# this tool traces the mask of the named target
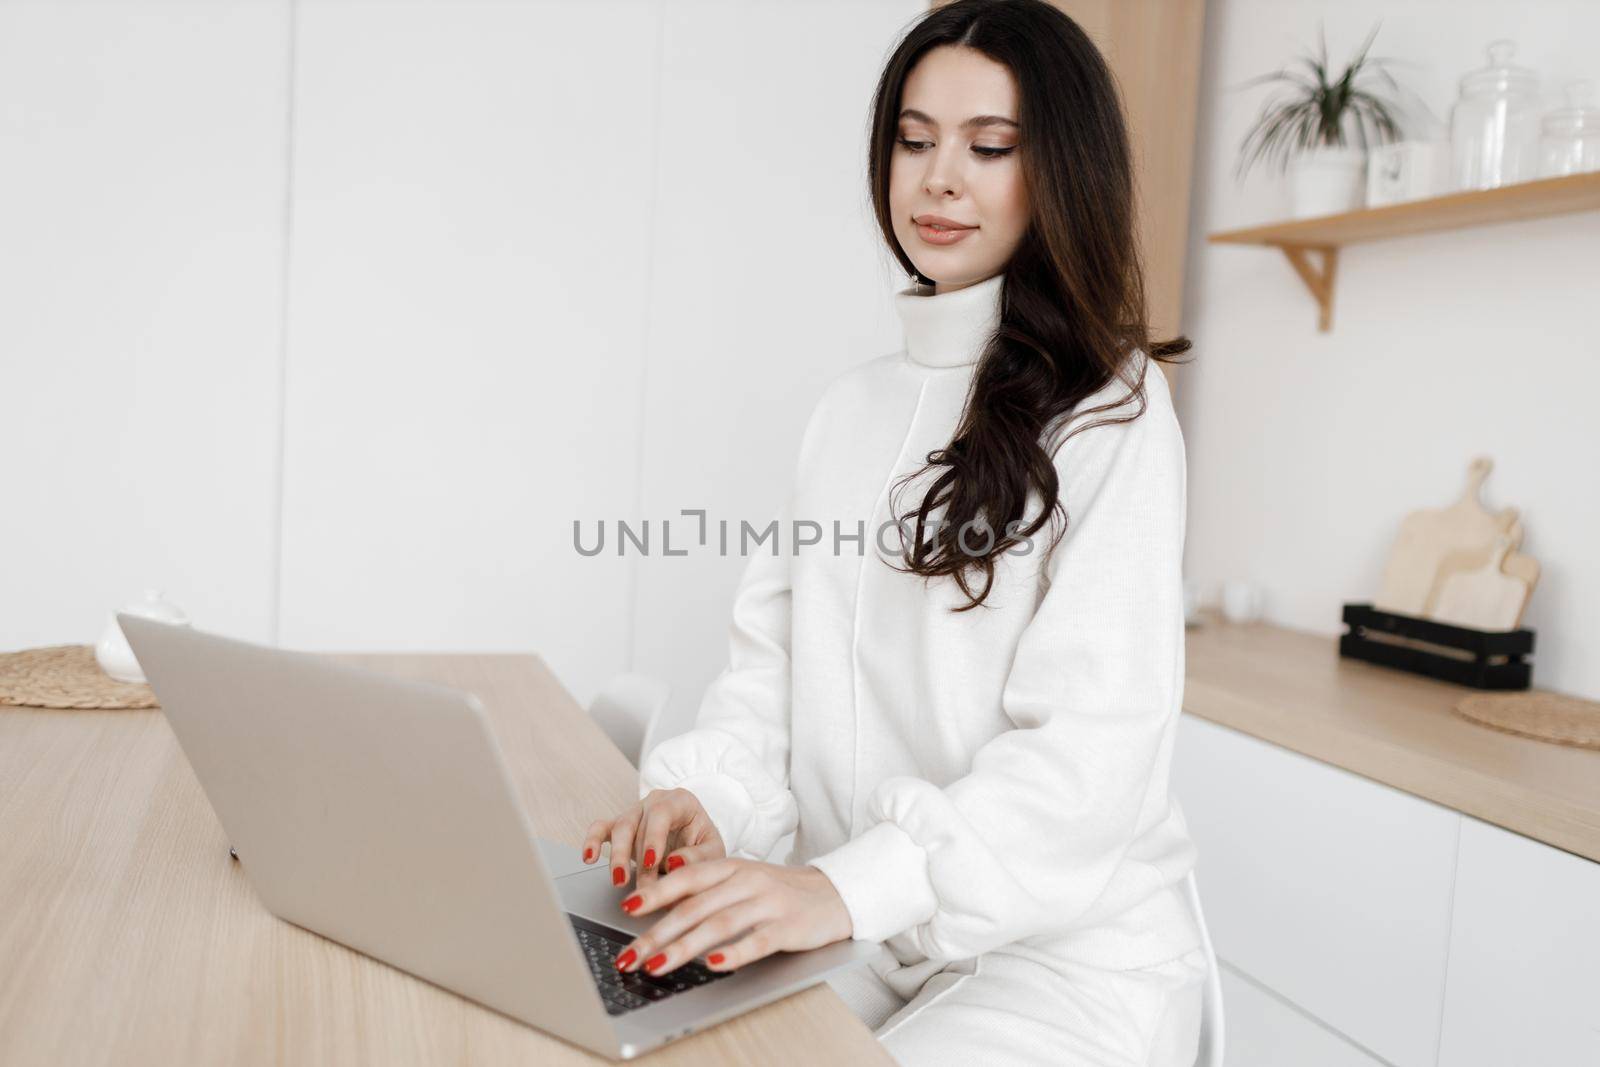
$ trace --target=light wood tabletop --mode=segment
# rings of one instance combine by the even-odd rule
[[[70,711],[0,707],[0,1063],[10,1067],[83,1065],[268,1064],[573,1064],[611,1062],[288,923],[267,913],[229,853],[226,837],[160,711]],[[537,834],[577,846],[589,821],[636,799],[636,771],[535,655],[336,655],[343,662],[474,691],[484,701]],[[824,983],[641,1057],[650,1063],[893,1064],[871,1032]]]

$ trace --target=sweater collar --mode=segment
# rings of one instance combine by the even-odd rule
[[[955,290],[935,294],[930,286],[914,284],[897,292],[894,298],[895,307],[903,325],[907,355],[915,362],[930,367],[954,367],[975,364],[1000,321],[1003,273]]]

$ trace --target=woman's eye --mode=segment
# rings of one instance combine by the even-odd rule
[[[1016,146],[997,147],[993,146],[973,146],[973,151],[982,157],[991,159],[1005,156],[1014,151]],[[896,141],[914,153],[919,153],[929,148],[929,142],[914,141],[901,137]]]

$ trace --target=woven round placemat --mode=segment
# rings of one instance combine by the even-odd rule
[[[120,682],[107,675],[98,664],[92,645],[59,645],[0,654],[0,705],[66,709],[144,709],[160,707],[149,684]]]
[[[1503,694],[1475,694],[1467,696],[1455,705],[1455,711],[1470,720],[1504,731],[1571,746],[1600,749],[1600,703],[1550,692],[1519,692]]]

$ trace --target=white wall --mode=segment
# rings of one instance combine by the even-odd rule
[[[882,250],[865,185],[867,129],[875,80],[900,30],[921,10],[918,3],[829,3],[787,4],[672,4],[662,46],[664,68],[684,73],[662,86],[655,238],[649,287],[649,345],[638,516],[652,521],[673,520],[673,548],[688,546],[689,519],[679,518],[681,509],[706,509],[710,544],[677,558],[655,554],[640,560],[631,652],[635,668],[671,680],[676,693],[663,737],[689,724],[708,681],[728,663],[727,637],[734,586],[747,559],[736,550],[740,520],[764,528],[787,490],[805,421],[825,382],[848,367],[897,348],[902,338],[888,293],[905,284]],[[715,523],[727,519],[731,554],[718,555]]]
[[[640,438],[637,420],[646,346],[644,305],[620,281],[649,252],[653,174],[652,103],[662,76],[657,57],[659,8],[648,2],[594,4],[398,3],[301,3],[297,29],[292,243],[280,639],[301,647],[537,650],[571,688],[586,690],[624,666],[628,560],[604,559],[584,568],[571,546],[571,518],[622,510],[633,498]]]
[[[1340,254],[1332,332],[1316,332],[1314,304],[1282,256],[1270,250],[1207,245],[1205,234],[1286,216],[1284,184],[1265,170],[1236,185],[1232,173],[1238,147],[1266,91],[1236,89],[1243,81],[1287,63],[1326,24],[1331,58],[1343,61],[1381,16],[1375,52],[1415,63],[1397,72],[1446,120],[1460,74],[1483,64],[1483,45],[1501,35],[1518,41],[1517,60],[1542,72],[1553,105],[1558,79],[1600,76],[1600,4],[1544,0],[1519,4],[1466,0],[1331,3],[1306,0],[1216,0],[1208,6],[1186,301],[1186,329],[1196,343],[1197,361],[1183,371],[1178,400],[1191,462],[1187,574],[1211,585],[1238,575],[1265,585],[1269,620],[1309,631],[1337,635],[1342,602],[1372,599],[1397,525],[1408,511],[1450,503],[1461,493],[1468,459],[1482,452],[1496,461],[1485,492],[1490,507],[1517,506],[1524,517],[1524,549],[1544,566],[1524,623],[1537,632],[1535,684],[1600,698],[1600,660],[1590,654],[1600,625],[1600,560],[1591,549],[1600,530],[1600,497],[1594,463],[1600,442],[1590,410],[1600,390],[1600,341],[1592,327],[1600,212],[1352,246]]]
[[[900,284],[870,224],[863,181],[869,91],[897,32],[922,9],[915,0],[790,4],[702,0],[517,3],[236,0],[226,3],[0,2],[0,387],[11,404],[6,464],[11,512],[0,532],[0,649],[96,640],[111,608],[159,586],[205,629],[308,649],[537,650],[580,699],[633,663],[675,683],[674,729],[692,715],[704,684],[725,662],[730,599],[743,560],[700,549],[683,558],[577,554],[571,522],[659,521],[698,506],[719,517],[765,521],[822,382],[899,342],[887,294]]]
[[[272,634],[273,620],[286,120],[288,12],[284,4],[12,2],[0,3],[0,388],[7,423],[0,453],[5,502],[0,529],[0,649],[95,641],[114,607],[156,585],[216,629],[260,640]]]
[[[666,520],[695,507],[734,522],[770,515],[809,407],[826,378],[899,342],[888,294],[899,285],[869,220],[861,178],[869,92],[886,51],[922,4],[623,0],[534,4],[247,0],[209,4],[0,2],[0,389],[11,402],[4,458],[11,511],[0,530],[0,649],[95,640],[111,608],[156,585],[210,629],[312,648],[536,649],[583,700],[612,672],[636,666],[675,683],[674,729],[724,662],[729,600],[743,560],[696,547],[687,557],[580,557],[571,547],[571,520]],[[1189,574],[1212,583],[1239,574],[1265,583],[1272,620],[1333,635],[1342,601],[1371,597],[1396,523],[1410,509],[1453,499],[1470,455],[1492,454],[1491,505],[1517,504],[1545,576],[1530,609],[1541,685],[1600,694],[1600,663],[1581,654],[1600,619],[1600,564],[1583,554],[1600,518],[1589,461],[1600,441],[1584,415],[1600,371],[1586,313],[1600,213],[1356,246],[1342,256],[1333,332],[1317,334],[1309,296],[1275,253],[1205,245],[1205,233],[1281,215],[1282,185],[1264,172],[1234,184],[1233,153],[1261,98],[1233,87],[1291,57],[1325,19],[1334,56],[1344,56],[1381,14],[1380,51],[1416,61],[1411,82],[1442,116],[1487,39],[1509,33],[1547,80],[1596,71],[1600,7],[1580,4],[1213,2],[1208,11],[1187,310],[1199,356],[1178,389],[1191,463]]]

